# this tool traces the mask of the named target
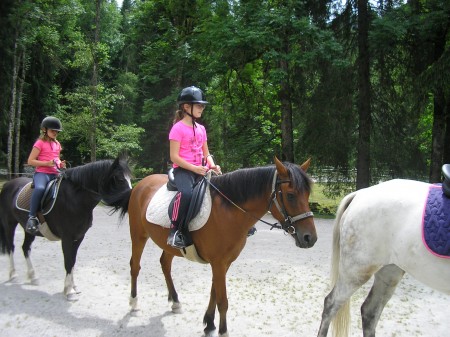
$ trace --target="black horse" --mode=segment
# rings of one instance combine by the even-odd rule
[[[76,300],[78,292],[74,283],[73,274],[73,268],[75,264],[78,249],[93,221],[93,210],[100,201],[111,207],[113,212],[120,211],[121,218],[126,214],[131,190],[131,173],[125,156],[120,156],[114,160],[102,160],[66,170],[63,175],[59,189],[58,195],[53,207],[49,213],[45,215],[45,220],[51,232],[61,240],[66,274],[64,286],[64,293],[68,300]],[[0,241],[1,253],[10,255],[10,280],[14,280],[17,276],[15,270],[13,255],[14,251],[14,234],[18,223],[25,226],[28,216],[28,212],[16,208],[16,200],[21,189],[30,182],[30,178],[20,177],[5,183],[0,193]],[[30,258],[31,245],[36,237],[25,232],[22,248],[28,267],[28,276],[33,284],[38,283]]]

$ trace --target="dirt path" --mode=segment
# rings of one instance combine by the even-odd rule
[[[20,248],[24,232],[19,228],[16,234],[16,251],[15,258],[19,279],[17,283],[7,282],[9,265],[6,255],[0,256],[0,337],[21,337],[122,336],[181,337],[202,336],[202,319],[208,302],[211,274],[209,267],[179,259],[175,259],[173,271],[174,279],[183,307],[182,314],[171,314],[164,279],[159,266],[160,250],[149,241],[144,254],[138,289],[141,311],[141,317],[130,317],[128,304],[130,243],[127,221],[118,226],[116,216],[108,216],[105,208],[96,207],[93,228],[89,230],[79,252],[75,273],[75,282],[82,293],[78,302],[68,303],[62,295],[63,282],[65,274],[60,244],[37,238],[34,244],[33,261],[37,274],[40,278],[40,285],[32,286],[25,278],[26,267]],[[332,220],[316,219],[319,240],[313,249],[303,250],[295,247],[293,240],[278,230],[270,230],[266,225],[258,224],[258,233],[249,240],[242,254],[232,266],[228,274],[228,296],[229,300],[228,325],[230,336],[235,337],[271,336],[276,337],[315,337],[320,321],[323,300],[327,292]],[[450,327],[449,312],[450,296],[437,293],[406,276],[383,313],[378,330],[378,336],[416,336],[439,337],[448,335]],[[367,286],[354,296],[352,308],[353,314],[353,336],[361,336],[359,308],[368,290]]]

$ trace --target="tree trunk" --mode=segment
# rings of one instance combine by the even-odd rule
[[[14,173],[15,171],[14,177],[17,177],[20,171],[20,139],[21,131],[20,133],[21,125],[22,106],[23,98],[23,90],[25,81],[26,69],[26,51],[24,47],[21,53],[20,60],[21,74],[19,80],[19,87],[17,95],[17,110],[15,118],[16,121],[15,124],[14,158]]]
[[[91,82],[93,99],[91,127],[90,138],[91,162],[96,161],[96,133],[97,125],[98,109],[97,105],[98,99],[98,68],[99,64],[98,63],[97,50],[99,41],[100,21],[100,12],[102,0],[96,0],[96,7],[95,26],[93,48],[94,48],[93,55],[93,63],[92,84]]]
[[[358,49],[359,53],[357,62],[358,72],[358,85],[359,89],[358,102],[359,128],[359,135],[357,149],[357,168],[356,189],[368,187],[370,183],[370,144],[371,122],[371,109],[370,104],[371,100],[370,89],[370,66],[368,44],[368,31],[369,27],[368,4],[367,0],[358,0]]]
[[[443,163],[449,163],[450,165],[450,98],[446,101],[445,118],[445,129],[444,144],[444,148]]]
[[[292,162],[294,162],[293,140],[292,111],[292,106],[290,96],[289,74],[288,63],[286,60],[282,59],[280,62],[280,67],[282,70],[286,77],[281,82],[281,88],[279,94],[280,101],[281,105],[281,123],[282,145],[282,160]]]
[[[7,164],[8,178],[11,179],[12,177],[13,148],[14,136],[15,125],[16,117],[15,119],[16,109],[17,80],[18,74],[18,69],[19,65],[18,58],[18,37],[16,33],[15,43],[14,41],[13,61],[12,78],[10,95],[11,95],[10,107],[9,112],[8,130],[7,149]]]
[[[432,148],[430,170],[429,183],[436,183],[441,182],[441,168],[443,163],[445,131],[445,116],[444,112],[445,108],[445,97],[441,88],[435,93],[434,102],[433,122],[432,135]]]
[[[441,169],[444,157],[444,149],[446,114],[446,102],[444,89],[441,84],[438,85],[441,85],[434,90],[434,99],[433,120],[431,160],[429,182],[432,183],[441,182]],[[434,62],[438,62],[445,50],[446,40],[446,30],[442,29],[436,33],[434,49]]]

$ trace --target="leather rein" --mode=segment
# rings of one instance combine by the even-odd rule
[[[276,168],[275,170],[272,182],[272,189],[268,206],[267,211],[270,211],[273,203],[277,209],[284,218],[284,220],[279,224],[278,222],[270,223],[260,218],[254,216],[249,213],[231,200],[225,195],[215,186],[211,182],[210,180],[205,178],[210,185],[225,199],[233,205],[243,212],[248,214],[253,218],[267,225],[271,226],[270,231],[274,228],[281,229],[285,231],[285,233],[292,235],[296,233],[296,229],[293,225],[295,222],[309,217],[313,217],[314,215],[312,211],[305,212],[295,216],[289,216],[285,208],[283,200],[282,193],[281,189],[277,191],[277,187],[284,183],[288,183],[292,180],[287,179],[285,180],[278,179],[278,175]],[[278,202],[277,195],[279,194],[281,201],[281,203]]]

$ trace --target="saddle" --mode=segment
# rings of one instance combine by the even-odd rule
[[[207,178],[203,177],[199,177],[195,184],[192,197],[186,217],[185,223],[188,224],[190,223],[192,219],[196,217],[200,210],[203,202],[207,186]],[[169,180],[167,184],[167,189],[170,191],[177,191],[177,189],[173,172],[173,168],[171,168],[168,173]],[[173,210],[174,200],[175,202],[176,194],[170,203],[168,210],[169,219],[170,218]],[[184,229],[188,245],[192,243],[192,240],[188,228]]]
[[[61,181],[61,175],[48,183],[45,190],[44,194],[41,200],[39,211],[43,215],[48,214],[52,209],[55,203]],[[34,187],[32,181],[24,186],[20,191],[16,200],[16,207],[20,210],[28,212],[30,208],[30,205],[32,193]]]
[[[444,177],[444,180],[442,184],[443,193],[447,196],[446,197],[450,198],[450,164],[444,164],[442,167],[442,173]]]

